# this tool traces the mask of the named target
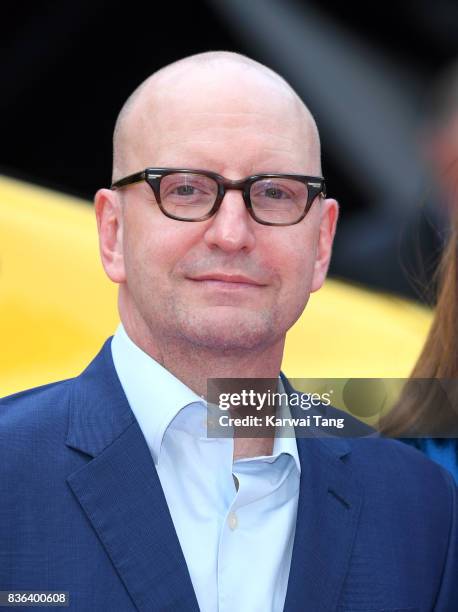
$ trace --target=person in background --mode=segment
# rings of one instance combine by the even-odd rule
[[[438,291],[434,318],[425,344],[397,405],[381,423],[381,431],[386,435],[402,438],[404,442],[416,447],[450,471],[458,482],[458,354],[458,62],[444,73],[434,89],[430,122],[427,131],[425,151],[436,177],[439,197],[438,206],[442,207],[441,213],[446,213],[449,219],[449,234],[432,286]]]
[[[431,458],[448,469],[458,482],[458,349],[458,227],[455,219],[451,233],[438,270],[438,298],[433,321],[423,349],[397,404],[381,422],[381,431],[385,436],[397,437],[423,451]]]

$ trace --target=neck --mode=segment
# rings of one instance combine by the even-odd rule
[[[199,344],[177,333],[172,335],[170,331],[156,330],[151,328],[131,302],[124,292],[120,291],[118,295],[118,306],[121,320],[128,337],[140,348],[196,393],[205,398],[207,394],[207,380],[213,378],[275,378],[279,376],[285,341],[285,336],[267,338],[266,341],[250,348],[244,347],[227,349]]]
[[[184,339],[168,338],[159,340],[146,333],[142,332],[137,326],[132,326],[130,319],[122,320],[127,334],[135,344],[200,396],[207,397],[207,380],[213,378],[277,378],[279,375],[284,346],[284,338],[271,345],[258,347],[248,352],[246,349],[240,350],[223,351],[187,343]]]
[[[246,349],[226,351],[216,350],[203,346],[197,346],[182,339],[172,338],[156,339],[145,324],[121,312],[121,319],[127,334],[134,343],[200,396],[206,398],[207,394],[207,380],[213,378],[264,378],[273,379],[279,376],[285,338],[281,338],[276,342],[247,351]],[[269,437],[263,438],[248,438],[234,437],[233,461],[240,458],[272,454],[274,434]]]

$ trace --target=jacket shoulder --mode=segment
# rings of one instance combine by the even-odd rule
[[[351,462],[355,475],[364,483],[367,490],[383,504],[390,498],[398,505],[405,505],[405,507],[416,507],[417,511],[429,513],[429,518],[440,518],[439,522],[447,523],[451,511],[456,513],[456,487],[452,474],[429,458],[424,453],[398,440],[371,436],[347,440],[351,447]]]
[[[56,427],[60,421],[66,420],[68,403],[71,386],[75,379],[67,379],[26,390],[4,397],[0,399],[0,439],[2,443],[0,447],[5,445],[8,438],[44,430],[51,427]]]

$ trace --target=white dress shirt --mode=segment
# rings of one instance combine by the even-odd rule
[[[233,460],[233,438],[208,438],[206,426],[207,407],[203,399],[134,344],[120,324],[111,345],[115,368],[131,408],[140,426],[153,458],[187,566],[201,612],[279,612],[283,610],[291,562],[297,512],[300,472],[296,441],[294,437],[274,437],[273,455]],[[233,475],[237,478],[239,485],[237,491]]]

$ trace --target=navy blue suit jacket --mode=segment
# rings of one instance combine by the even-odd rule
[[[193,611],[199,610],[189,574],[149,449],[115,373],[109,341],[80,377],[16,394],[0,401],[0,590],[54,590],[70,592],[70,609],[78,612]],[[456,612],[458,608],[457,515],[456,487],[450,475],[414,449],[395,441],[376,438],[322,438],[313,436],[296,440],[302,468],[296,530],[285,610],[315,612],[421,611]]]

